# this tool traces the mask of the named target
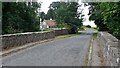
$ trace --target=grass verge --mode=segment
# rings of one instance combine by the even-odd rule
[[[75,34],[70,34],[57,36],[54,38],[64,38],[73,36],[78,35],[80,35],[82,33],[80,32]]]
[[[57,36],[54,38],[64,38],[74,36],[77,34],[67,34],[69,35],[63,35]]]

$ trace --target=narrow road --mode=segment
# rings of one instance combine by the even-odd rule
[[[85,65],[86,59],[88,52],[89,42],[90,44],[90,38],[92,35],[93,30],[91,29],[87,29],[87,30],[83,32],[83,34],[70,37],[66,38],[58,39],[48,42],[40,44],[37,45],[18,52],[8,56],[4,57],[2,61],[3,66],[80,66]]]

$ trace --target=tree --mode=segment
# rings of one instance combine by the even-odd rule
[[[47,21],[48,20],[53,19],[55,19],[55,14],[53,9],[51,8],[50,8],[47,13],[46,16]]]
[[[76,11],[79,9],[77,8],[81,6],[76,2],[54,2],[50,5],[49,9],[50,8],[48,11],[47,15],[51,16],[48,18],[52,18],[56,20],[57,22],[57,26],[61,28],[66,26],[67,24],[72,30],[73,28],[75,29],[71,31],[76,32],[74,31],[78,30],[76,29],[82,25],[81,21],[82,23],[82,18],[80,18],[80,12]]]
[[[40,12],[41,23],[42,22],[43,22],[46,16],[47,15],[43,12]]]
[[[3,13],[2,18],[2,34],[15,33],[21,32],[36,31],[39,29],[39,25],[38,10],[36,9],[40,8],[40,4],[36,2],[3,2],[2,5],[2,9]]]
[[[119,9],[120,5],[120,2],[107,2],[103,3],[105,2],[101,3],[103,2],[99,3],[100,2],[96,3],[89,3],[90,7],[91,5],[90,9],[90,13],[91,17],[90,15],[90,20],[95,20],[95,24],[101,29],[99,30],[103,29],[101,30],[106,30],[115,36],[119,39],[120,39],[120,18],[119,20],[120,16],[120,7]]]

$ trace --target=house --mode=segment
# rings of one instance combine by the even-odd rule
[[[40,23],[40,29],[53,28],[56,26],[56,21],[54,20],[44,20],[44,21]]]
[[[49,27],[50,28],[54,28],[56,25],[56,21],[54,20],[47,20],[46,22]]]

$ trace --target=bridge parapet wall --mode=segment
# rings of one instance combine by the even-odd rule
[[[53,37],[61,35],[69,34],[69,29],[62,29],[60,30],[47,31],[41,32],[30,32],[22,33],[10,34],[2,35],[0,36],[2,39],[2,45],[0,47],[3,49],[8,49],[12,47],[15,47],[24,45],[30,43],[38,42],[43,40],[55,38]]]
[[[101,46],[103,50],[104,55],[103,55],[106,62],[106,65],[109,66],[118,66],[120,62],[120,53],[119,55],[120,51],[120,44],[119,46],[120,41],[116,38],[107,32],[99,32],[97,38],[99,42],[99,43]]]

